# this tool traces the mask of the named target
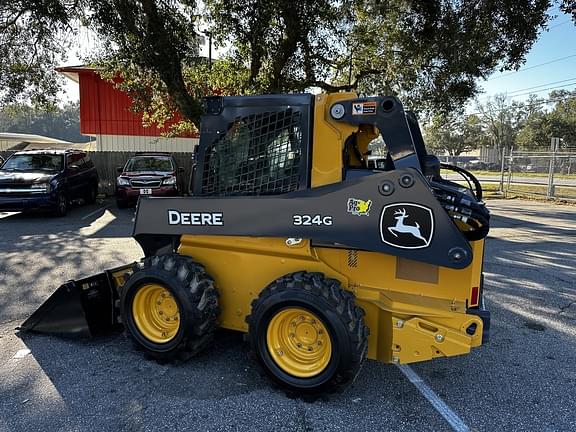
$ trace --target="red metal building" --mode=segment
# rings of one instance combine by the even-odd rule
[[[142,126],[142,116],[130,111],[131,100],[128,95],[115,88],[113,84],[102,79],[93,69],[82,66],[60,67],[56,70],[79,84],[81,133],[96,138],[96,150],[101,151],[151,151],[192,152],[199,139],[194,136],[184,136],[173,138],[166,138],[161,135],[168,130],[171,125],[177,122],[178,118],[168,123],[161,129],[154,126],[146,127]]]

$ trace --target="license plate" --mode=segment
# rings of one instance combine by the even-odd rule
[[[151,195],[152,193],[152,189],[148,188],[144,188],[146,189],[140,189],[140,194],[143,195]]]

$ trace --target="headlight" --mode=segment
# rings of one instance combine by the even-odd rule
[[[176,177],[174,176],[172,176],[168,178],[163,180],[163,184],[166,185],[175,185],[176,183]]]
[[[31,191],[38,192],[38,193],[42,192],[47,193],[45,192],[49,192],[50,188],[50,184],[48,183],[38,183],[36,184],[32,184],[30,187]]]
[[[127,178],[122,177],[118,177],[117,180],[117,184],[120,186],[128,186],[130,183],[129,179]]]

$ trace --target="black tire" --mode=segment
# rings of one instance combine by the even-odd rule
[[[135,265],[133,274],[129,277],[122,288],[120,301],[121,315],[127,333],[134,341],[138,347],[143,349],[149,356],[160,361],[167,361],[176,359],[185,360],[199,353],[211,343],[215,331],[218,326],[217,320],[219,315],[218,296],[213,280],[205,271],[203,266],[195,262],[189,257],[173,254],[148,257]],[[159,343],[149,339],[137,325],[133,312],[133,303],[138,291],[150,284],[159,285],[170,293],[178,308],[179,318],[179,326],[173,338],[164,343]]]
[[[91,184],[85,194],[85,203],[88,204],[94,204],[96,201],[98,193],[98,185],[96,184]]]
[[[246,318],[249,327],[247,336],[251,350],[266,373],[278,384],[290,394],[317,396],[321,394],[339,392],[350,386],[359,373],[366,356],[369,331],[363,321],[364,311],[355,304],[355,298],[353,294],[342,289],[338,280],[326,278],[320,273],[299,272],[285,276],[272,283],[262,291],[257,299],[252,302],[252,313]],[[289,373],[275,362],[269,350],[267,338],[268,328],[275,316],[279,316],[280,312],[294,310],[294,308],[311,312],[328,331],[332,349],[329,362],[318,374],[310,377],[299,377]]]
[[[66,196],[64,192],[59,192],[57,196],[57,199],[56,206],[54,210],[54,215],[57,217],[62,217],[66,216],[68,209],[68,201]]]

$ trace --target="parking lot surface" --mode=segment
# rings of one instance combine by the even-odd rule
[[[140,258],[142,252],[130,236],[134,210],[118,210],[109,201],[72,209],[66,218],[52,218],[41,215],[0,214],[0,431],[155,431],[159,430],[238,431],[446,431],[455,430],[490,431],[576,431],[576,207],[531,201],[495,200],[487,202],[493,214],[484,267],[487,306],[492,312],[491,343],[464,356],[411,365],[416,377],[461,421],[460,425],[448,422],[442,408],[430,402],[398,367],[367,361],[356,383],[344,393],[311,403],[287,397],[258,374],[239,333],[219,331],[214,346],[204,354],[181,365],[161,365],[145,359],[120,335],[86,341],[68,341],[46,336],[15,334],[14,328],[24,320],[64,281],[93,274]]]

